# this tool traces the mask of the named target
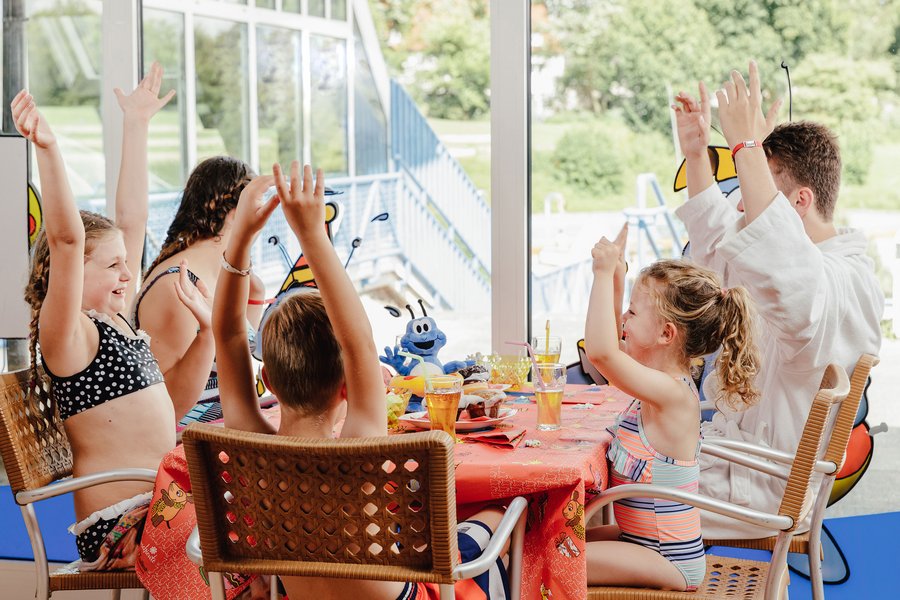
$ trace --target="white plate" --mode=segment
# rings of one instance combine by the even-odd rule
[[[516,414],[517,410],[513,408],[501,408],[498,417],[472,421],[470,420],[462,420],[456,422],[456,431],[460,433],[473,431],[495,426],[504,420]],[[426,410],[403,415],[399,417],[399,421],[406,424],[423,429],[430,429],[431,423]]]

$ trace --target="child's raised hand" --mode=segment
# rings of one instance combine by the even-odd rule
[[[179,299],[199,323],[201,330],[208,330],[211,326],[211,316],[210,297],[208,289],[202,280],[197,280],[196,284],[192,283],[188,274],[187,260],[182,260],[179,266],[180,273],[174,284],[177,295]]]
[[[158,98],[163,76],[163,69],[157,61],[151,65],[150,71],[141,81],[131,94],[126,95],[120,88],[114,88],[114,92],[121,108],[127,117],[142,119],[147,122],[175,96],[175,89],[171,90],[162,98]]]
[[[680,92],[675,96],[676,103],[671,106],[675,112],[680,147],[682,152],[686,157],[693,158],[700,156],[707,151],[710,139],[710,123],[711,115],[708,91],[704,83],[700,82],[698,87],[699,91],[699,102],[684,92]]]
[[[291,228],[300,240],[302,245],[304,238],[320,233],[325,235],[324,176],[321,169],[317,170],[316,175],[315,186],[313,186],[312,169],[310,165],[304,165],[302,183],[300,178],[298,161],[292,161],[291,168],[290,189],[288,189],[279,164],[272,165],[276,180],[275,184],[279,194],[286,219]]]
[[[24,88],[14,98],[11,103],[11,112],[17,131],[24,137],[41,149],[49,148],[56,143],[56,138],[46,121],[37,108],[33,98]]]
[[[604,236],[594,246],[591,253],[593,261],[592,268],[595,274],[613,274],[620,259],[621,252],[619,247]]]
[[[266,223],[278,204],[280,199],[276,194],[265,200],[265,193],[275,182],[275,178],[269,175],[256,177],[245,186],[240,196],[235,213],[233,237],[251,244]]]

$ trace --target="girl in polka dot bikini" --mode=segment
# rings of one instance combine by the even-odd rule
[[[124,117],[122,160],[116,196],[115,222],[100,215],[77,210],[56,138],[25,89],[12,100],[11,109],[18,131],[34,145],[42,184],[44,227],[34,247],[31,278],[24,294],[32,309],[31,352],[34,372],[33,393],[43,394],[37,383],[36,353],[39,341],[42,364],[51,381],[51,396],[63,421],[73,453],[73,475],[80,476],[120,467],[157,469],[162,457],[175,446],[173,406],[145,335],[132,330],[123,316],[136,284],[132,274],[139,272],[147,217],[148,176],[146,147],[150,119],[173,97],[174,91],[159,98],[162,68],[157,63],[129,96],[115,89]],[[74,492],[75,511],[78,522],[71,528],[85,569],[132,568],[136,543],[153,487],[149,483],[126,482],[101,485]],[[188,300],[191,309],[209,324],[209,309]]]

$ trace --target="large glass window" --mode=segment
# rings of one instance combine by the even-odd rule
[[[148,158],[151,177],[151,193],[179,190],[186,178],[187,162],[186,148],[188,143],[185,132],[186,76],[184,61],[184,15],[160,10],[146,9],[143,14],[143,48],[144,72],[148,71],[152,62],[157,61],[164,67],[164,77],[161,89],[164,94],[170,89],[176,89],[176,95],[162,111],[154,117],[149,133]]]
[[[95,0],[72,2],[60,0],[31,0],[26,3],[27,74],[29,90],[56,134],[66,164],[69,181],[76,199],[82,207],[105,213],[105,164],[102,123],[100,113],[101,69],[101,24],[102,2]],[[36,161],[31,161],[35,172],[32,180],[39,186]]]
[[[836,217],[838,223],[867,227],[863,209],[897,207],[896,169],[887,166],[900,160],[896,137],[900,123],[893,108],[898,102],[897,6],[877,1],[853,3],[811,2],[788,7],[782,3],[738,3],[688,1],[626,0],[620,2],[536,0],[532,4],[532,283],[532,330],[542,331],[547,320],[564,338],[564,360],[575,360],[575,341],[582,336],[591,280],[590,249],[601,235],[612,239],[624,222],[629,222],[629,259],[632,278],[642,266],[658,258],[679,255],[686,236],[670,212],[686,199],[672,188],[681,159],[670,108],[675,93],[682,89],[696,96],[699,79],[715,91],[734,68],[746,74],[749,59],[758,61],[766,109],[777,97],[785,100],[779,119],[814,119],[825,123],[839,135],[844,163],[843,184]],[[877,245],[889,246],[894,231],[869,229]],[[712,144],[723,145],[714,108]],[[881,256],[881,274],[887,279],[886,265],[891,256],[873,251],[873,256]],[[793,80],[793,112],[787,106],[791,96],[783,60]]]
[[[195,62],[196,76],[197,150],[198,160],[220,154],[227,154],[250,162],[248,81],[247,77],[249,54],[247,46],[247,24],[196,16],[194,23]]]
[[[343,175],[348,173],[347,154],[347,92],[346,45],[343,40],[328,37],[313,35],[310,40],[312,123],[311,137],[312,161],[316,168],[322,168],[327,174]]]
[[[303,119],[302,108],[300,32],[274,27],[259,26],[257,30],[258,116],[258,140],[260,169],[268,169],[273,162],[278,161],[283,165],[302,158],[302,125]]]
[[[355,79],[354,84],[355,106],[355,130],[356,174],[363,175],[386,172],[388,167],[388,143],[387,118],[379,94],[359,29],[355,26]]]

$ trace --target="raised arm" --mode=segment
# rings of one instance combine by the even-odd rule
[[[126,290],[126,297],[131,301],[140,284],[141,265],[148,215],[148,196],[149,192],[147,147],[149,123],[152,117],[171,100],[176,91],[172,90],[163,98],[158,98],[164,69],[155,61],[149,72],[131,94],[127,95],[117,87],[114,91],[123,114],[123,136],[121,162],[116,192],[115,213],[115,222],[122,231],[124,237],[128,267],[133,276]]]
[[[38,110],[33,98],[25,89],[16,95],[11,104],[11,111],[17,130],[34,145],[40,175],[44,228],[49,247],[51,268],[47,292],[40,313],[40,338],[42,355],[53,364],[53,370],[62,375],[75,372],[90,361],[93,351],[88,341],[96,338],[96,333],[91,337],[91,323],[81,312],[84,279],[85,241],[85,230],[69,185],[65,168],[54,134]]]
[[[621,330],[615,313],[614,278],[621,251],[619,247],[603,237],[592,249],[594,280],[590,296],[585,331],[585,350],[588,358],[610,383],[624,392],[643,401],[662,407],[673,400],[680,398],[679,386],[675,379],[660,371],[643,365],[627,354],[620,346]]]
[[[262,415],[259,406],[247,333],[246,315],[250,288],[249,275],[241,275],[233,271],[250,271],[250,247],[279,202],[278,196],[274,196],[267,201],[262,200],[264,193],[274,182],[273,176],[259,176],[249,183],[242,192],[236,209],[232,234],[223,257],[233,270],[222,268],[219,274],[213,307],[212,322],[219,379],[220,398],[226,427],[248,431],[275,433],[276,429]]]
[[[755,142],[757,146],[746,145],[734,155],[743,201],[745,224],[749,225],[772,203],[778,191],[769,168],[762,142],[773,129],[775,114],[770,110],[769,116],[763,115],[759,76],[756,61],[751,61],[749,67],[749,89],[739,71],[732,71],[731,80],[723,84],[723,89],[717,92],[720,120],[726,140],[730,148],[735,149],[740,143]]]
[[[691,197],[706,189],[714,183],[708,149],[710,138],[710,121],[711,115],[708,92],[704,83],[700,82],[698,87],[699,91],[699,102],[684,92],[679,92],[676,96],[676,103],[672,107],[675,112],[678,137],[681,151],[685,158],[688,196]]]
[[[305,165],[301,182],[298,161],[291,164],[291,190],[287,188],[279,166],[273,166],[279,195],[287,221],[298,238],[305,256],[314,275],[335,335],[341,347],[348,398],[348,409],[341,437],[358,437],[386,435],[387,429],[385,391],[381,369],[370,323],[357,293],[338,258],[325,230],[324,179],[321,170],[317,172],[314,189],[311,166]]]

